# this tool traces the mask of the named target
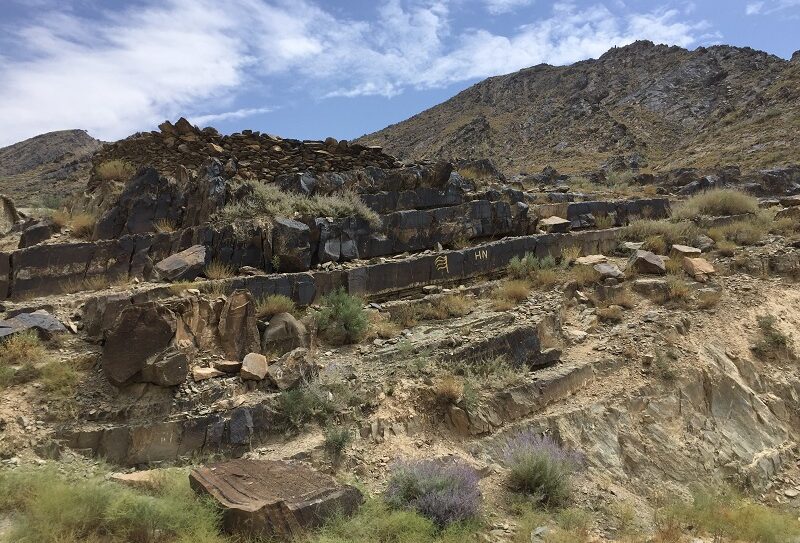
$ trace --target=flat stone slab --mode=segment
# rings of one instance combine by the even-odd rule
[[[595,266],[593,265],[605,263],[609,260],[605,255],[598,255],[589,255],[580,257],[575,260],[575,264],[580,265]]]
[[[363,496],[359,490],[349,485],[341,485],[331,477],[304,465],[278,461],[243,459],[237,459],[194,469],[189,475],[191,487],[199,494],[211,496],[223,510],[223,525],[226,532],[248,536],[295,537],[307,529],[322,524],[328,516],[340,514],[350,515],[362,504]]]
[[[66,332],[67,330],[60,321],[45,310],[40,310],[30,313],[22,313],[6,320],[0,320],[0,338],[2,338],[32,329],[43,335],[48,337],[53,334]]]

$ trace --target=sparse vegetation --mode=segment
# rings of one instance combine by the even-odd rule
[[[753,352],[761,359],[773,361],[789,361],[797,359],[794,351],[792,338],[781,331],[777,326],[777,319],[771,315],[761,315],[756,318],[761,338],[752,346]]]
[[[455,404],[461,399],[464,391],[464,381],[460,378],[452,375],[448,375],[441,378],[434,386],[434,395],[436,403],[441,406],[447,406]]]
[[[617,305],[609,305],[608,307],[596,309],[596,314],[598,318],[601,322],[620,322],[624,319],[624,315],[623,311],[621,307]]]
[[[175,231],[175,224],[170,220],[166,218],[162,218],[155,221],[153,224],[154,231],[158,233],[170,233]]]
[[[0,344],[0,365],[18,365],[26,363],[35,363],[45,361],[49,356],[43,342],[33,330],[20,332],[13,335]]]
[[[572,267],[567,275],[571,281],[575,282],[579,286],[584,286],[596,283],[600,280],[600,273],[595,270],[593,266],[583,265],[577,265]]]
[[[697,293],[697,307],[700,309],[710,309],[717,306],[722,297],[722,290],[702,290]]]
[[[91,239],[94,233],[95,226],[97,221],[97,215],[90,213],[84,212],[71,215],[69,223],[73,236],[80,239]]]
[[[296,429],[300,429],[313,419],[324,420],[333,408],[325,396],[324,392],[317,387],[304,382],[301,386],[281,392],[278,398],[279,408],[291,426]]]
[[[321,309],[314,316],[318,329],[325,340],[332,344],[337,345],[352,343],[356,343],[362,339],[367,331],[369,321],[361,299],[350,295],[343,289],[339,289],[324,296],[321,302]]]
[[[674,357],[663,351],[660,350],[655,353],[655,357],[653,361],[652,368],[653,373],[660,379],[668,383],[674,383],[677,379],[677,373],[674,367]]]
[[[430,519],[441,528],[454,523],[467,521],[476,518],[479,512],[481,499],[477,475],[471,467],[462,464],[433,460],[398,463],[393,469],[385,495],[386,503],[395,508],[413,510]]]
[[[693,196],[684,202],[676,206],[671,215],[677,219],[691,219],[702,216],[711,217],[720,217],[728,215],[739,215],[758,212],[758,199],[738,190],[726,189],[713,189]]]
[[[582,462],[582,456],[563,447],[549,437],[526,431],[507,439],[500,448],[499,455],[502,462],[509,469],[508,484],[512,490],[528,495],[534,502],[549,506],[563,505],[569,498],[571,490],[570,485],[571,475],[578,469]]]
[[[369,316],[369,324],[367,336],[369,338],[374,338],[389,339],[397,336],[401,331],[400,325],[383,314],[378,312],[372,312]]]
[[[189,486],[185,472],[177,470],[164,475],[164,482],[148,493],[133,490],[104,480],[100,473],[89,477],[68,477],[49,467],[42,469],[25,468],[0,472],[0,510],[7,514],[14,514],[14,524],[6,534],[8,540],[20,543],[126,543],[131,541],[153,543],[222,543],[227,540],[218,531],[219,513],[211,504],[196,498]]]
[[[226,279],[234,276],[234,272],[232,266],[229,265],[218,260],[214,260],[205,267],[204,273],[207,278],[213,280]]]
[[[614,217],[610,215],[606,214],[601,214],[595,217],[595,228],[600,230],[612,228],[614,225]]]
[[[697,535],[711,536],[716,540],[731,540],[756,543],[783,543],[800,537],[800,522],[791,514],[778,511],[742,498],[730,488],[719,484],[714,490],[695,489],[691,503],[676,502],[659,510],[657,516],[658,534],[662,537],[661,541],[677,541],[677,539],[667,539],[683,532],[684,527]]]
[[[726,240],[721,240],[718,242],[716,242],[715,246],[720,255],[728,257],[734,256],[736,248],[736,244],[730,241]]]
[[[335,426],[331,425],[324,431],[324,448],[331,462],[334,466],[338,466],[341,462],[347,447],[352,439],[351,431],[348,427],[342,426]]]
[[[280,294],[271,294],[259,299],[256,304],[256,313],[259,318],[268,318],[281,313],[289,313],[294,314],[297,309],[293,300],[287,296]]]
[[[692,223],[688,221],[673,222],[666,220],[654,220],[640,219],[631,222],[623,231],[623,238],[632,241],[644,241],[657,236],[660,238],[659,243],[663,241],[665,245],[665,250],[667,245],[680,244],[686,244],[699,233],[698,228]]]
[[[562,265],[570,265],[575,262],[575,260],[581,256],[582,252],[581,247],[577,246],[569,246],[562,249],[561,254],[561,259]]]
[[[492,307],[496,310],[500,311],[507,310],[513,307],[526,299],[530,293],[530,288],[528,282],[523,280],[508,280],[502,282],[497,288],[492,291]]]
[[[374,226],[380,224],[380,217],[362,201],[355,192],[347,191],[340,194],[328,196],[310,196],[282,191],[276,186],[248,180],[244,185],[247,196],[217,212],[216,219],[228,222],[243,219],[282,217],[293,218],[297,216],[305,218],[324,217],[340,218],[353,216],[363,218]]]
[[[414,305],[415,319],[420,320],[443,320],[448,318],[459,317],[466,315],[472,310],[472,305],[468,299],[463,295],[459,294],[449,294],[435,298],[430,302]]]
[[[97,165],[94,172],[98,179],[102,181],[126,181],[131,178],[136,171],[130,163],[123,160],[115,159],[113,160],[107,160]]]

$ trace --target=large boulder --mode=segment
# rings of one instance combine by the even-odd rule
[[[207,257],[205,245],[195,245],[178,253],[173,254],[157,263],[154,268],[160,278],[167,281],[186,280],[193,280],[202,273],[205,266]]]
[[[648,251],[641,250],[637,250],[631,257],[628,264],[629,268],[641,273],[650,274],[662,275],[666,274],[666,268],[663,257],[660,256]]]
[[[278,257],[278,272],[296,272],[309,270],[311,263],[310,228],[305,224],[295,220],[283,218],[276,218],[273,223],[273,254]]]
[[[35,222],[23,230],[18,246],[19,249],[27,248],[42,242],[50,238],[54,232],[54,228],[51,222],[46,220],[42,220]]]
[[[310,380],[316,372],[316,367],[310,359],[309,354],[307,349],[300,347],[287,353],[267,368],[267,375],[274,385],[281,390],[287,390],[296,386],[305,379]]]
[[[161,386],[175,386],[184,382],[187,377],[192,357],[189,352],[170,346],[164,351],[160,353],[155,357],[147,361],[140,374],[140,381],[149,382]]]
[[[255,302],[248,290],[235,290],[227,299],[220,313],[218,328],[218,333],[222,350],[228,358],[241,359],[249,352],[256,352],[260,350],[260,337],[257,326]]]
[[[706,282],[710,276],[716,273],[714,266],[703,258],[697,258],[683,257],[683,267],[686,272],[696,280],[700,282]]]
[[[106,337],[101,362],[104,373],[111,383],[118,385],[123,384],[141,372],[148,362],[166,350],[175,335],[176,327],[176,318],[172,311],[156,302],[148,302],[141,304],[128,306],[121,313]]]
[[[310,528],[321,525],[331,515],[351,515],[363,501],[362,493],[353,486],[340,484],[330,476],[303,465],[279,461],[238,459],[194,469],[189,475],[191,487],[200,495],[211,496],[223,512],[223,526],[226,532],[247,537],[274,537],[289,539],[300,535]]]
[[[571,221],[556,216],[552,216],[540,220],[538,224],[541,229],[548,233],[565,233],[569,231],[571,227]]]
[[[258,381],[262,380],[266,377],[268,370],[268,361],[264,355],[257,353],[249,353],[244,358],[241,364],[240,371],[240,377],[244,380],[254,380]]]
[[[289,313],[279,313],[272,317],[263,335],[262,346],[262,352],[273,352],[277,354],[282,354],[298,347],[307,347],[309,336],[305,325]]]

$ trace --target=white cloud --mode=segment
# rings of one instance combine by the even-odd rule
[[[329,96],[395,95],[411,88],[424,89],[505,73],[543,62],[560,65],[600,55],[608,49],[642,39],[687,46],[697,42],[697,37],[708,25],[683,21],[677,10],[636,13],[629,10],[617,14],[601,4],[580,8],[568,3],[555,3],[552,14],[501,34],[480,28],[456,28],[451,11],[460,5],[446,0],[383,0],[373,20],[355,20],[336,14],[309,0],[168,0],[144,7],[102,14],[100,19],[85,19],[67,11],[50,11],[32,24],[8,27],[6,41],[25,55],[0,57],[0,146],[49,130],[80,127],[103,139],[117,139],[137,130],[150,129],[164,119],[185,115],[199,124],[265,113],[281,103],[261,105],[239,98],[249,88],[279,87],[284,95],[316,100]],[[493,0],[496,5],[520,4],[520,0]]]
[[[246,108],[213,114],[209,114],[192,116],[188,119],[194,124],[200,126],[205,126],[211,123],[223,120],[247,118],[255,115],[267,113],[273,111],[273,108]]]
[[[768,15],[787,10],[791,8],[800,8],[800,0],[766,0],[762,1],[752,2],[746,5],[745,11],[746,15]]]
[[[500,14],[510,12],[520,7],[531,5],[534,0],[485,0],[486,10],[493,14]]]

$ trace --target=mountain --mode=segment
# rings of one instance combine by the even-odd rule
[[[505,174],[540,171],[547,164],[567,173],[594,169],[615,155],[632,159],[652,170],[686,166],[713,166],[719,164],[738,164],[744,169],[771,166],[800,160],[800,52],[790,61],[748,48],[717,46],[692,50],[640,41],[624,47],[611,49],[599,58],[564,66],[539,65],[506,75],[489,78],[445,101],[404,121],[358,139],[359,143],[381,146],[402,160],[444,158],[491,158]]]
[[[15,144],[0,149],[0,192],[12,197],[18,205],[31,205],[44,203],[84,189],[91,166],[91,157],[104,143],[93,138],[82,130],[64,130],[39,135]]]

